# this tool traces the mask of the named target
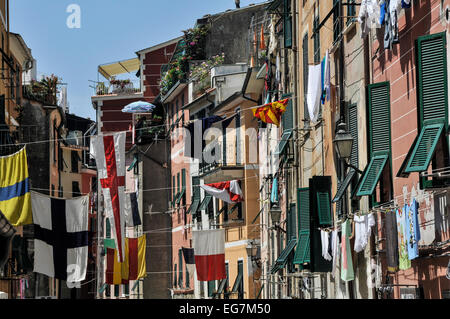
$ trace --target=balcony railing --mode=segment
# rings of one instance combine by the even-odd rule
[[[24,98],[38,102],[39,102],[45,105],[57,105],[57,98],[56,93],[49,93],[44,90],[42,90],[34,88],[30,85],[23,85],[22,89],[23,97]]]
[[[129,95],[141,92],[140,80],[114,80],[105,84],[105,82],[101,82],[97,83],[95,90],[94,95],[98,96],[111,95]]]

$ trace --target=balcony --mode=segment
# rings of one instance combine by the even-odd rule
[[[52,106],[57,105],[57,100],[56,91],[52,92],[50,92],[40,87],[33,84],[29,84],[31,85],[23,85],[22,90],[23,98],[41,103],[48,106]]]
[[[199,165],[199,175],[204,177],[205,183],[211,183],[244,178],[244,165],[236,161],[235,154],[231,154],[230,149],[232,150],[232,143],[228,143],[226,148],[224,151],[223,143],[216,141],[212,141],[204,149],[203,160]],[[219,150],[220,154],[215,154],[215,150]]]
[[[128,79],[118,80],[113,78],[109,81],[103,82],[98,82],[96,86],[94,95],[99,96],[116,95],[120,96],[125,95],[132,95],[141,92],[140,80],[134,80]]]
[[[162,117],[156,115],[151,113],[133,113],[133,144],[142,145],[148,144],[158,139],[164,139],[166,132]]]

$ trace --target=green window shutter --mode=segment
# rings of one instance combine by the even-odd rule
[[[176,198],[176,179],[175,175],[173,175],[172,180],[172,202],[174,202]]]
[[[182,188],[185,188],[186,184],[186,169],[182,169],[182,176],[181,174],[182,178],[181,176],[182,180]]]
[[[282,135],[280,143],[277,146],[274,152],[274,155],[279,155],[283,154],[287,145],[292,134],[292,130],[285,130]]]
[[[353,139],[352,149],[351,153],[350,164],[356,167],[359,167],[359,159],[358,136],[358,115],[357,104],[353,104],[348,106],[348,126],[349,132]]]
[[[212,297],[213,295],[213,294],[215,287],[215,282],[213,279],[212,281],[208,281],[207,288],[208,286],[208,297]]]
[[[207,194],[204,198],[199,207],[198,206],[198,211],[204,210],[207,209],[208,206],[210,201],[211,201],[212,197],[211,195]]]
[[[189,208],[186,213],[188,214],[190,213],[195,214],[197,212],[198,208],[198,207],[200,204],[200,199],[197,198],[193,198],[192,202]]]
[[[292,130],[293,128],[293,121],[294,123],[293,114],[293,106],[292,97],[291,99],[292,95],[291,93],[287,94],[283,94],[281,98],[281,100],[286,99],[286,98],[290,98],[288,102],[286,110],[283,114],[282,117],[282,124],[283,132],[287,130]]]
[[[427,125],[423,127],[419,137],[406,167],[405,172],[409,173],[412,172],[419,172],[426,171],[434,154],[435,149],[444,128],[444,122],[439,124],[433,124]]]
[[[332,224],[331,216],[331,212],[330,197],[328,192],[317,192],[316,195],[318,208],[319,224],[322,225],[328,225]]]
[[[106,238],[111,238],[111,227],[110,223],[109,218],[106,218],[106,228],[105,235],[106,233]]]
[[[288,221],[287,230],[287,236],[288,240],[291,239],[295,239],[297,238],[296,225],[296,204],[292,204],[291,202],[288,212],[288,216],[287,223]]]
[[[300,230],[297,246],[294,257],[293,264],[296,264],[303,265],[311,262],[310,255],[310,231],[308,230],[302,230],[301,232]]]
[[[177,193],[181,192],[180,191],[180,173],[177,173]]]
[[[272,269],[271,272],[272,274],[285,267],[288,261],[288,259],[289,255],[293,252],[295,247],[297,243],[297,241],[294,237],[293,239],[290,239],[285,248],[280,254],[276,261],[275,265]]]
[[[292,46],[292,17],[290,13],[291,7],[290,2],[291,4],[291,0],[284,0],[284,23],[283,27],[284,35],[284,47],[287,48],[291,48]]]
[[[386,155],[380,155],[372,157],[370,162],[363,174],[362,178],[357,190],[356,196],[372,195],[374,191],[380,177],[383,169],[388,161],[389,155],[385,154]]]
[[[183,256],[182,249],[179,249],[179,255],[178,253],[179,263],[179,272],[178,283],[179,287],[182,287],[183,281]]]
[[[175,264],[174,267],[174,278],[173,287],[176,288],[177,286],[177,274],[178,276],[177,269],[177,264]]]
[[[189,275],[187,264],[185,267],[186,276],[186,280],[185,282],[186,288],[190,288],[190,273]]]
[[[436,119],[444,119],[447,127],[448,119],[448,94],[447,71],[446,32],[419,37],[416,41],[418,94],[419,114],[419,118],[420,128],[427,120]]]
[[[293,263],[302,265],[311,261],[310,256],[310,199],[309,188],[298,188],[297,193],[298,233],[298,239],[296,251],[294,257]]]
[[[297,191],[297,198],[298,228],[298,232],[305,231],[305,230],[309,231],[310,227],[310,213],[309,196],[310,196],[309,192],[309,188],[299,188]]]
[[[332,201],[333,203],[337,202],[341,200],[344,194],[354,177],[356,173],[356,170],[352,168],[351,167],[346,177],[342,183],[337,183],[339,184],[337,192],[335,196]]]
[[[375,152],[390,152],[391,146],[391,133],[390,110],[390,89],[389,82],[383,82],[374,84],[368,86],[368,92],[369,104],[368,102],[369,114],[368,120],[369,128],[370,154],[372,157]]]

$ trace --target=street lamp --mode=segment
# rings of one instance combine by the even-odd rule
[[[281,215],[281,208],[276,204],[270,208],[270,214],[272,222],[273,225],[277,225],[280,221]]]
[[[337,154],[339,158],[344,160],[349,158],[351,155],[352,148],[353,142],[353,138],[350,133],[349,134],[346,130],[346,123],[342,122],[338,124],[338,131],[335,136],[335,138],[333,141]]]

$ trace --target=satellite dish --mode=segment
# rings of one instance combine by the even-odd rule
[[[33,60],[26,60],[24,63],[23,69],[25,72],[33,68],[34,63]]]

